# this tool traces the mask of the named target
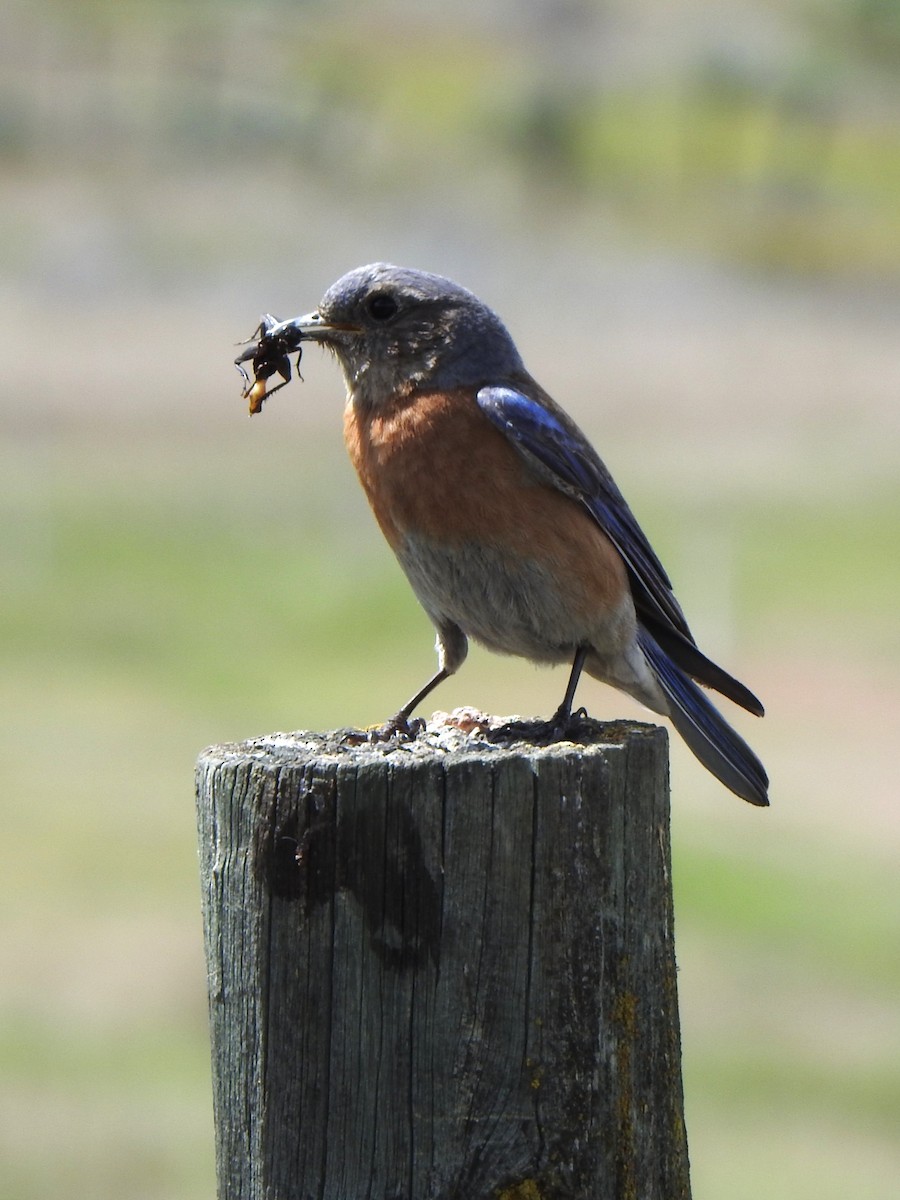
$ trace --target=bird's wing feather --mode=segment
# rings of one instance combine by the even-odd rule
[[[609,473],[586,439],[561,411],[554,411],[545,404],[509,387],[489,386],[479,389],[476,398],[481,409],[496,427],[502,431],[545,480],[580,502],[617,547],[628,568],[637,609],[693,644],[693,639],[683,614],[673,594],[668,576]]]
[[[691,677],[715,689],[758,716],[763,714],[763,705],[748,688],[702,654],[697,647],[665,571],[604,464],[572,420],[548,398],[535,399],[518,390],[503,386],[485,386],[477,392],[476,401],[487,418],[510,439],[535,472],[546,482],[580,502],[615,545],[627,566],[637,618],[674,663]]]

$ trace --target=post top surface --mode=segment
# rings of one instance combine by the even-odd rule
[[[666,738],[665,730],[655,725],[630,721],[599,722],[586,717],[570,723],[562,738],[548,721],[486,715],[470,708],[458,708],[451,713],[436,712],[414,735],[396,734],[386,738],[377,736],[377,730],[343,729],[328,731],[278,732],[238,742],[211,746],[201,754],[201,761],[253,760],[283,763],[317,760],[345,761],[359,765],[369,762],[440,761],[452,756],[454,760],[520,757],[536,759],[609,752],[624,748],[631,742]]]

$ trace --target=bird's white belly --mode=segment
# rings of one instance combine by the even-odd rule
[[[501,549],[481,541],[449,546],[418,536],[407,536],[397,555],[420,602],[433,619],[453,621],[468,636],[497,652],[522,656],[535,661],[554,662],[569,660],[578,646],[591,645],[603,656],[614,655],[633,638],[634,616],[630,594],[616,612],[582,614],[549,566],[538,560],[505,555]]]

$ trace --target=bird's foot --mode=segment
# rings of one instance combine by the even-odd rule
[[[573,712],[560,709],[548,719],[516,720],[508,722],[485,734],[490,741],[513,741],[518,740],[541,746],[550,745],[559,741],[580,741],[591,729],[585,727],[590,720],[587,711],[583,707]]]
[[[414,741],[425,728],[426,722],[420,718],[410,718],[402,711],[383,724],[369,728],[365,732],[365,740],[370,743],[383,743],[393,741]]]
[[[574,740],[583,733],[585,722],[591,721],[586,708],[582,706],[572,712],[561,708],[551,717],[548,723],[553,729],[554,736],[553,740]]]

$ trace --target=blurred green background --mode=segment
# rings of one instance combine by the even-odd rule
[[[9,0],[0,12],[0,295],[4,341],[0,484],[0,805],[0,1194],[21,1200],[82,1194],[96,1200],[187,1200],[214,1195],[212,1123],[192,789],[192,764],[203,745],[277,730],[377,722],[433,669],[432,633],[367,511],[340,442],[341,383],[334,363],[310,350],[303,375],[250,423],[230,359],[264,310],[286,317],[313,308],[326,286],[351,266],[381,258],[451,274],[503,314],[533,372],[574,414],[605,457],[670,571],[701,644],[765,698],[766,721],[735,719],[771,769],[773,809],[760,813],[735,800],[673,743],[673,826],[686,1100],[695,1200],[889,1200],[900,1178],[900,812],[896,754],[900,709],[900,72],[900,10],[894,0],[645,0],[351,4]],[[435,701],[533,715],[556,707],[565,676],[475,651]],[[644,713],[590,681],[579,696],[601,718]]]

